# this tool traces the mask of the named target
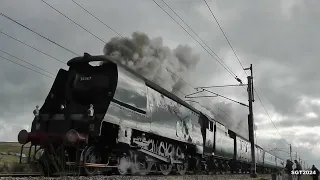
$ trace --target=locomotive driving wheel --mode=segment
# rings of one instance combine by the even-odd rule
[[[176,157],[177,159],[182,161],[184,163],[180,164],[176,164],[177,171],[180,175],[184,175],[186,172],[188,168],[188,161],[186,157],[186,156],[182,150],[179,146],[177,146],[176,153]]]
[[[98,168],[94,167],[89,167],[85,165],[88,164],[93,164],[100,163],[101,161],[101,157],[99,153],[97,152],[95,147],[94,146],[90,146],[84,150],[83,157],[83,161],[85,166],[84,167],[85,172],[88,176],[92,176],[97,175],[98,171]]]
[[[128,154],[125,154],[121,155],[118,159],[118,167],[117,165],[118,173],[121,175],[127,175],[130,168],[131,162],[131,160],[130,156],[126,155]]]
[[[158,154],[164,157],[171,158],[172,160],[173,147],[172,145],[161,141],[159,145],[158,152]],[[173,165],[169,163],[167,163],[161,162],[160,164],[159,162],[159,166],[158,164],[160,170],[163,175],[169,175],[172,170]]]
[[[144,176],[149,174],[154,163],[150,161],[148,161],[147,156],[143,155],[138,155],[137,153],[133,153],[133,158],[132,156],[133,161],[132,168],[134,173],[140,175]]]

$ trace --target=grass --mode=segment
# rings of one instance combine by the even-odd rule
[[[11,155],[7,154],[9,155],[0,155],[0,174],[3,173],[27,172],[39,172],[40,169],[36,168],[37,167],[32,167],[28,164],[19,164],[20,158],[19,156]],[[22,145],[17,142],[0,142],[0,153],[3,152],[7,153],[11,152],[12,153],[16,153],[20,154],[21,150],[21,146]],[[53,156],[50,156],[50,160],[51,159],[53,163],[51,164],[58,170],[58,174],[59,172],[63,172],[74,171],[74,169],[70,169],[66,167],[60,165],[58,158]],[[22,153],[28,156],[30,144],[26,144]],[[24,163],[26,162],[27,158],[23,158],[22,161]],[[34,148],[32,148],[31,151],[31,155],[33,155]]]
[[[18,156],[12,155],[6,154],[8,155],[0,155],[0,173],[22,172],[30,172],[31,170],[30,166],[25,164],[21,164],[19,163],[20,157]],[[22,145],[17,142],[0,142],[0,152],[11,153],[16,153],[20,154],[21,146]],[[24,149],[22,153],[28,156],[29,150],[29,146],[31,146],[27,144]],[[26,158],[24,158],[23,157],[22,162],[26,162]]]
[[[7,152],[20,153],[20,151],[21,145],[17,142],[0,142],[0,152]]]

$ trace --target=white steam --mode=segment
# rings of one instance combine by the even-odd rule
[[[127,158],[123,158],[125,157],[121,158],[120,159],[118,167],[119,171],[120,171],[124,174],[130,173],[129,172],[132,166],[132,162]]]
[[[103,50],[104,54],[113,57],[121,63],[132,69],[136,72],[183,99],[185,93],[186,94],[191,93],[189,85],[184,80],[189,82],[188,74],[191,70],[195,69],[200,59],[199,55],[193,53],[191,48],[187,45],[179,45],[174,49],[172,50],[168,47],[163,45],[163,41],[161,37],[150,39],[146,34],[138,32],[134,32],[131,39],[127,38],[125,39],[116,37],[111,39],[105,46]],[[203,110],[209,115],[211,115],[212,105],[210,104],[203,104],[201,100],[196,100],[198,101],[209,110],[206,110],[197,103],[188,103],[193,105],[195,108]]]

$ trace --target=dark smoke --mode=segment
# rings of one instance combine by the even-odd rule
[[[248,113],[248,109],[234,103],[218,102],[219,103],[215,103],[216,107],[220,109],[221,110],[216,110],[217,113],[216,118],[219,122],[221,122],[229,129],[237,133],[246,138],[248,138],[248,116],[247,118]]]
[[[178,45],[178,47],[173,50],[163,45],[163,41],[161,37],[150,39],[146,34],[138,32],[134,32],[131,39],[126,38],[126,39],[116,37],[111,39],[104,47],[104,54],[113,56],[123,64],[139,73],[143,76],[162,86],[164,88],[171,92],[181,91],[186,85],[179,77],[184,79],[189,70],[195,68],[200,59],[199,55],[193,54],[191,48],[187,45]],[[169,71],[174,72],[176,75],[169,72]]]
[[[105,46],[103,50],[104,54],[107,55],[112,56],[121,63],[134,70],[146,78],[156,83],[162,87],[183,99],[184,99],[184,94],[189,94],[195,91],[185,82],[190,82],[188,76],[190,72],[195,69],[200,59],[199,55],[193,53],[191,47],[187,45],[179,45],[174,49],[172,50],[168,47],[163,45],[163,41],[161,37],[158,37],[150,39],[145,33],[138,32],[134,32],[131,38],[122,38],[116,37],[111,39]],[[204,99],[196,99],[200,104],[188,101],[189,104],[213,117],[214,117],[213,110],[217,112],[213,105],[203,98]],[[228,109],[229,105],[224,105],[222,108],[229,114],[231,115],[233,109]],[[234,123],[227,121],[230,118],[224,118],[227,122],[228,128],[234,124]],[[224,114],[220,115],[224,117]]]

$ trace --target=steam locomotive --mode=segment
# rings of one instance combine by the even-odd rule
[[[250,142],[236,133],[230,130],[210,116],[196,109],[181,99],[123,65],[107,56],[94,56],[84,53],[84,57],[76,57],[68,61],[69,71],[60,69],[48,95],[43,105],[40,109],[39,114],[33,121],[31,131],[21,130],[18,135],[18,140],[21,145],[21,152],[25,144],[30,143],[30,149],[34,147],[33,155],[29,154],[29,159],[34,160],[40,164],[45,175],[51,175],[62,167],[71,166],[77,167],[87,175],[94,175],[98,173],[112,170],[120,174],[135,174],[146,175],[151,172],[157,172],[167,175],[172,172],[179,174],[202,172],[210,173],[239,172],[245,173],[250,171],[251,157]],[[282,169],[284,165],[283,160],[255,145],[257,172],[262,173]],[[94,108],[94,116],[89,116],[87,111],[91,104]],[[92,66],[91,62],[103,62],[98,66]],[[61,105],[65,105],[65,109],[60,109]]]

